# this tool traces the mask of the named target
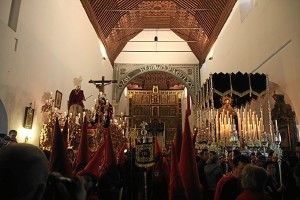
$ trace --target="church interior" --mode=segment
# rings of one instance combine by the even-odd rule
[[[156,146],[157,144],[169,159],[176,135],[186,132],[189,125],[189,132],[197,154],[206,148],[228,157],[227,150],[237,148],[246,153],[259,151],[266,155],[266,151],[270,149],[282,156],[293,152],[300,138],[300,94],[298,86],[300,40],[299,1],[293,0],[96,0],[63,0],[41,1],[1,0],[0,5],[0,134],[7,135],[10,130],[17,130],[17,143],[28,143],[51,152],[57,128],[65,135],[66,150],[70,149],[79,154],[85,129],[87,137],[88,150],[96,154],[106,136],[110,135],[116,157],[126,147],[130,152],[133,147],[136,152],[136,166],[141,167],[153,166]]]

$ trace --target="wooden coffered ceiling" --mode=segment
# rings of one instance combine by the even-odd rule
[[[186,41],[190,48],[201,64],[203,63],[210,49],[218,36],[237,0],[81,0],[83,6],[96,32],[106,49],[108,57],[113,67],[116,59],[128,42],[142,31],[146,29],[169,29],[185,41]]]

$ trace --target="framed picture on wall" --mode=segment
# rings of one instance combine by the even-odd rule
[[[54,107],[55,107],[59,109],[61,108],[62,94],[60,91],[56,90],[55,96]]]
[[[31,105],[30,107],[26,107],[25,109],[25,113],[24,118],[23,127],[27,129],[31,129],[33,124],[34,110],[35,109],[31,108]]]

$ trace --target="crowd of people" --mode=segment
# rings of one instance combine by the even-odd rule
[[[75,175],[66,176],[56,171],[49,171],[49,156],[44,152],[34,145],[23,143],[17,143],[16,138],[16,131],[12,130],[5,140],[7,141],[0,150],[0,189],[1,199],[10,200],[47,200],[62,199],[66,200],[70,199],[81,200],[104,200],[108,199],[125,200],[142,200],[147,198],[152,200],[175,200],[174,195],[169,194],[170,175],[171,163],[168,156],[161,153],[156,155],[156,163],[153,167],[147,168],[139,168],[134,165],[134,149],[120,162],[115,163],[115,168],[111,168],[107,171],[109,175],[98,179],[91,173],[78,173]],[[195,158],[197,164],[198,170],[199,180],[202,186],[203,199],[206,200],[281,200],[300,199],[299,193],[300,189],[300,143],[298,143],[293,154],[288,157],[283,159],[281,165],[282,175],[279,174],[279,167],[276,156],[269,152],[269,157],[258,153],[247,155],[242,154],[239,150],[235,150],[229,154],[227,158],[221,158],[216,152],[203,149]],[[70,159],[74,160],[73,151]],[[161,165],[155,165],[158,163],[164,163]],[[120,181],[115,182],[116,178]]]
[[[280,167],[282,172],[280,175],[279,170],[278,158],[271,149],[268,156],[263,155],[259,152],[248,155],[243,155],[237,150],[230,153],[226,161],[222,160],[216,162],[215,152],[210,152],[206,149],[203,149],[200,154],[198,164],[199,178],[203,186],[208,200],[235,199],[241,200],[243,199],[247,200],[270,199],[276,200],[293,199],[300,199],[299,192],[300,186],[298,182],[299,181],[300,157],[300,143],[298,143],[295,152],[288,156],[283,158]]]

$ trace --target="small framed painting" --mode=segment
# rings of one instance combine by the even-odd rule
[[[34,113],[34,109],[30,107],[26,107],[25,109],[25,113],[23,127],[27,129],[31,129],[32,128]]]
[[[55,96],[54,107],[55,107],[59,109],[61,108],[62,94],[60,91],[56,90]]]

